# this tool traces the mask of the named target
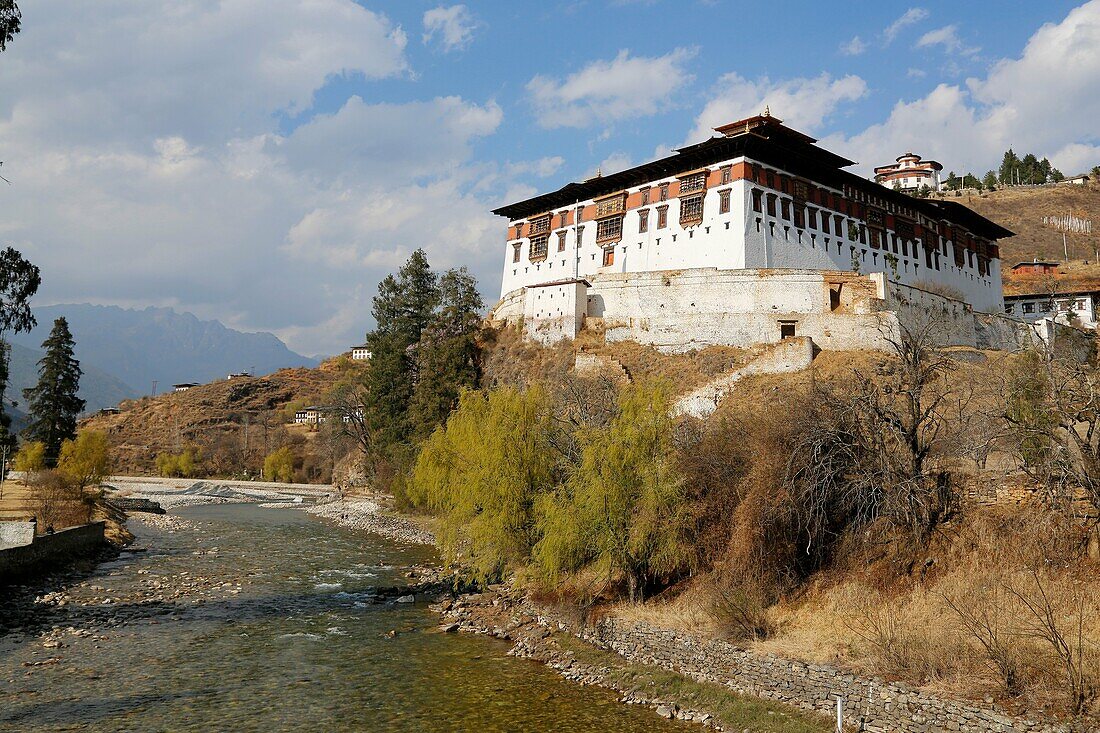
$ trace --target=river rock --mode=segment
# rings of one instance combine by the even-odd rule
[[[409,595],[399,596],[396,600],[397,603],[415,603],[415,595]]]

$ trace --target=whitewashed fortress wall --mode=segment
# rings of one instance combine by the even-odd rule
[[[608,338],[631,338],[675,351],[713,343],[744,345],[777,341],[784,334],[811,335],[821,348],[867,348],[883,325],[882,311],[904,312],[911,300],[951,318],[950,341],[979,346],[990,330],[974,326],[975,313],[1002,314],[1000,261],[994,238],[1010,233],[958,204],[913,199],[838,169],[851,163],[814,145],[812,140],[764,116],[719,128],[724,136],[678,151],[676,156],[499,209],[509,220],[502,284],[502,301],[493,312],[496,319],[517,320],[521,313],[531,334],[546,342],[574,335],[586,319],[606,328]],[[741,148],[745,154],[722,156]]]

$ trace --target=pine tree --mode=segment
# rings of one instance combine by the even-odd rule
[[[39,269],[28,261],[15,248],[7,247],[0,255],[0,448],[6,447],[10,454],[15,448],[15,437],[10,431],[11,417],[5,412],[6,395],[9,373],[10,346],[4,338],[9,331],[16,333],[28,331],[37,324],[30,307],[30,300],[37,291],[41,281]]]
[[[1019,159],[1010,147],[1005,153],[999,171],[999,180],[1002,184],[1006,184],[1010,185],[1015,183],[1015,175],[1020,163]]]
[[[0,0],[0,51],[4,51],[9,43],[13,40],[15,35],[20,31],[21,21],[21,13],[15,0]]]
[[[416,353],[423,331],[432,321],[439,296],[436,276],[431,270],[424,252],[419,248],[410,257],[396,277],[388,276],[380,283],[378,295],[374,298],[372,313],[376,322],[376,329],[367,335],[366,342],[372,353],[367,379],[366,410],[372,429],[377,435],[380,448],[404,442],[410,436],[409,407],[416,382]]]
[[[983,182],[985,188],[990,191],[995,191],[998,183],[998,179],[994,171],[990,170],[985,175]]]
[[[480,350],[476,339],[480,330],[482,300],[474,278],[465,267],[448,270],[439,280],[439,309],[431,323],[423,332],[417,349],[416,368],[418,378],[410,404],[409,416],[415,436],[423,439],[446,420],[463,389],[476,387],[481,375]]]
[[[50,468],[57,464],[63,441],[75,439],[77,418],[86,403],[77,396],[82,371],[74,355],[74,341],[64,317],[58,317],[49,336],[43,343],[44,356],[39,362],[39,381],[35,387],[24,390],[24,397],[28,402],[33,421],[24,432],[30,440],[41,441],[45,446],[45,463]]]

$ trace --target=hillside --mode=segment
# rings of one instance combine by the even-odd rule
[[[1093,220],[1092,235],[1068,233],[1066,237],[1070,262],[1062,268],[1064,274],[1059,283],[1059,289],[1100,288],[1100,269],[1097,265],[1097,251],[1100,247],[1100,186],[1060,185],[1028,188],[1010,188],[980,195],[965,195],[957,199],[984,216],[1016,232],[1016,236],[1000,241],[1003,272],[1007,292],[1033,289],[1026,279],[1014,278],[1010,268],[1018,262],[1035,259],[1063,262],[1065,257],[1061,232],[1042,224],[1042,217],[1070,215]]]
[[[94,367],[113,376],[139,393],[147,393],[156,379],[162,392],[174,382],[203,382],[225,378],[229,373],[250,371],[259,376],[284,368],[317,366],[314,360],[293,352],[271,333],[246,333],[228,328],[218,321],[204,321],[188,313],[179,313],[169,308],[124,309],[116,306],[76,304],[38,307],[33,310],[39,324],[33,331],[15,336],[13,342],[34,349],[39,348],[58,316],[66,316],[76,343],[76,356],[86,368]]]
[[[124,474],[155,474],[157,454],[179,454],[190,448],[196,459],[195,476],[258,476],[266,454],[288,445],[295,454],[300,481],[327,482],[330,477],[334,446],[321,446],[321,431],[292,423],[294,407],[320,401],[342,374],[334,361],[317,368],[284,369],[263,377],[218,380],[186,391],[122,402],[120,414],[96,415],[85,420],[80,428],[106,431],[112,445],[116,472]]]

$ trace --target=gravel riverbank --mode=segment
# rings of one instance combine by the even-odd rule
[[[432,545],[435,541],[433,534],[417,524],[414,520],[397,515],[386,513],[378,502],[363,498],[345,498],[333,502],[311,506],[305,510],[309,513],[330,520],[341,526],[352,529],[369,531],[391,540],[413,544]]]

